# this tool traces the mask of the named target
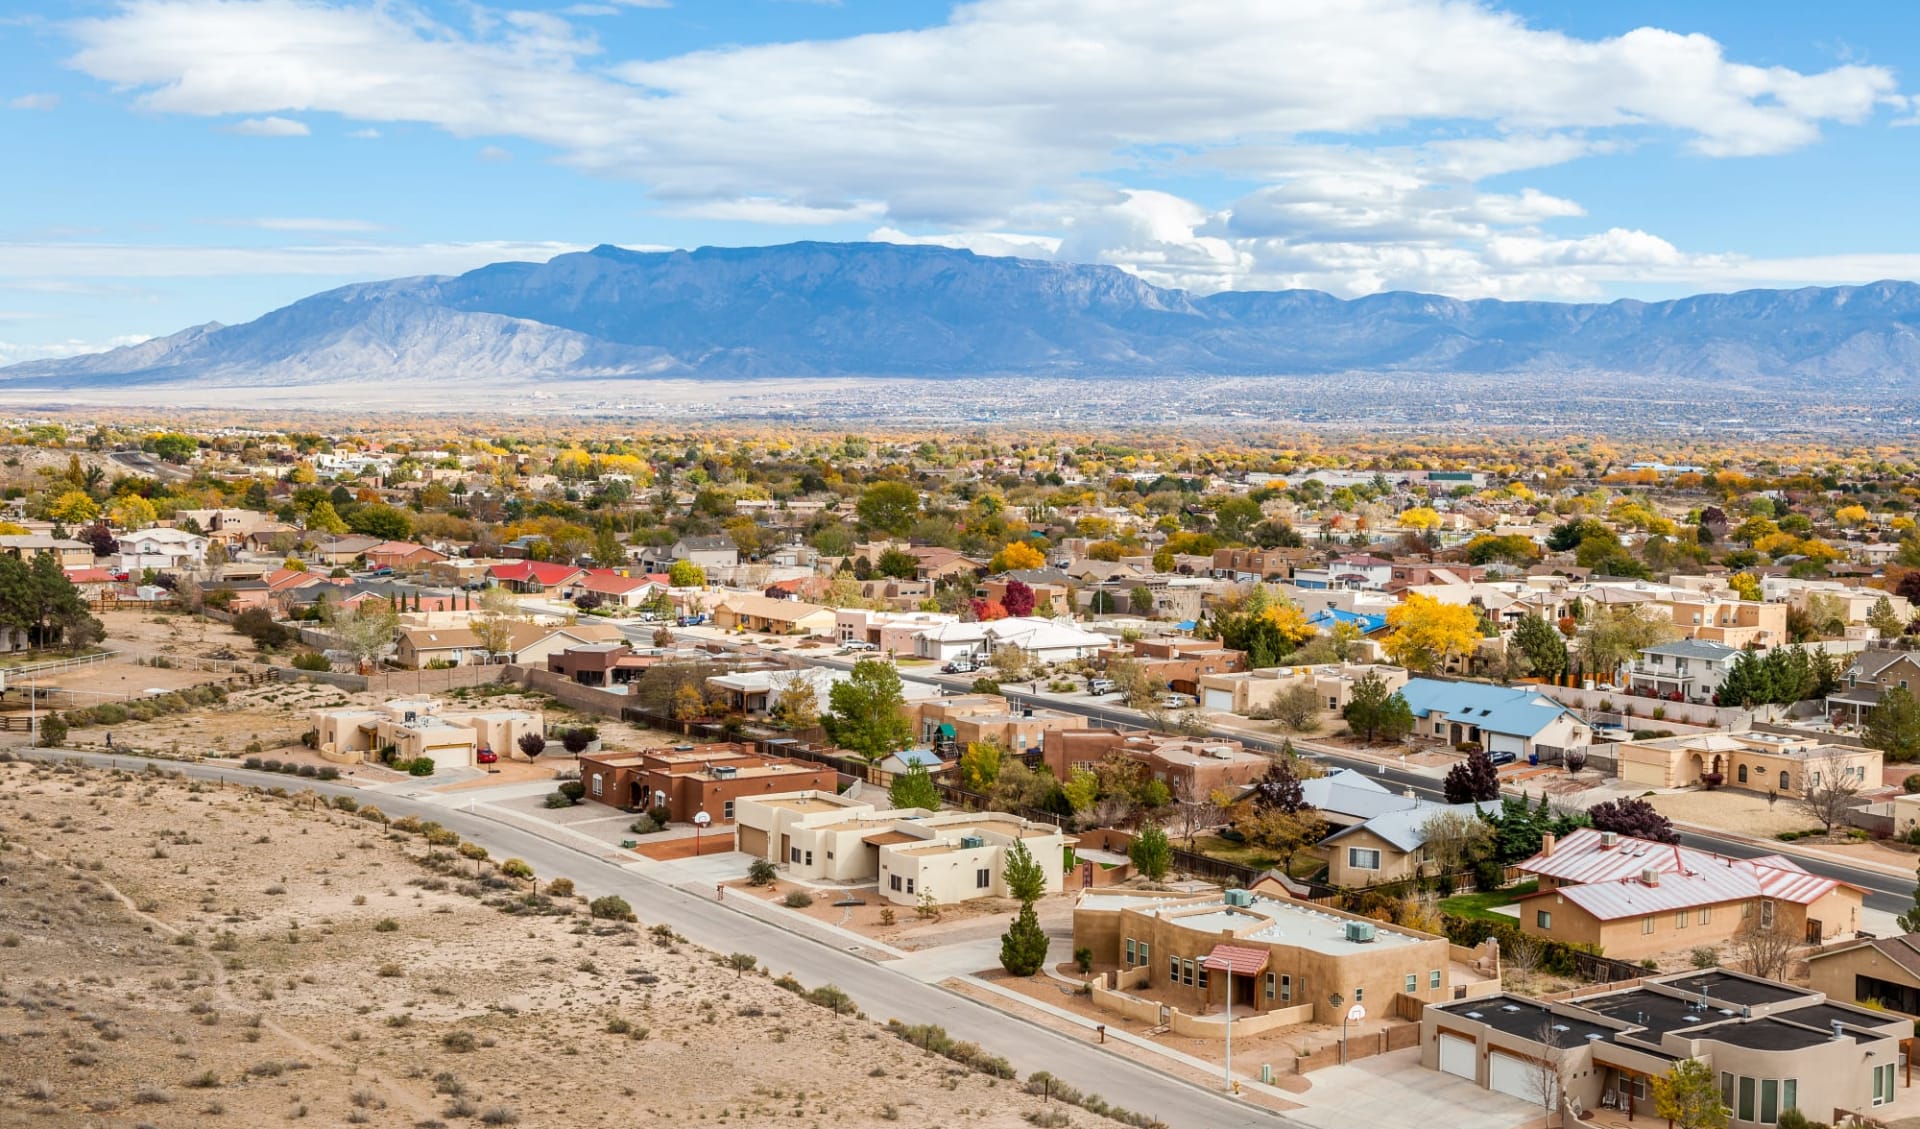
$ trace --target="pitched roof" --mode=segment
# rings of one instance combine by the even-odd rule
[[[1730,660],[1740,653],[1739,649],[1716,642],[1694,639],[1679,639],[1642,648],[1641,654],[1657,654],[1682,658],[1697,659],[1710,662]]]
[[[1915,979],[1920,980],[1920,934],[1909,933],[1900,936],[1868,939],[1827,948],[1808,954],[1806,960],[1813,961],[1866,947],[1870,947]]]
[[[1450,813],[1473,817],[1481,813],[1496,814],[1502,809],[1499,801],[1449,805],[1417,799],[1414,805],[1382,813],[1354,826],[1339,830],[1326,838],[1326,842],[1363,830],[1370,832],[1404,853],[1411,853],[1425,844],[1425,825],[1435,817]]]
[[[1453,682],[1416,678],[1410,680],[1400,691],[1416,717],[1424,718],[1437,711],[1454,720],[1470,723],[1485,731],[1529,738],[1572,711],[1535,689],[1499,687],[1480,683]]]
[[[550,587],[564,583],[582,574],[584,570],[572,565],[527,560],[491,566],[488,570],[488,575],[498,581],[513,583],[537,582],[546,587]]]
[[[1265,969],[1270,957],[1270,949],[1263,947],[1258,948],[1223,944],[1217,944],[1203,962],[1208,969],[1228,971],[1239,976],[1254,976]]]
[[[1324,776],[1301,781],[1303,800],[1320,811],[1364,821],[1384,813],[1414,806],[1417,800],[1389,790],[1356,770],[1338,768]]]
[[[1552,892],[1604,920],[1761,897],[1807,905],[1840,887],[1852,885],[1810,873],[1780,854],[1739,860],[1677,845],[1663,844],[1621,835],[1608,847],[1597,830],[1583,827],[1556,843],[1550,856],[1545,851],[1517,864],[1521,872],[1555,878],[1559,884]],[[1647,885],[1643,877],[1648,871],[1658,874],[1657,885]]]

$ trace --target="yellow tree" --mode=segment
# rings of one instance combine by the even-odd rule
[[[1024,541],[1009,542],[990,561],[990,569],[996,573],[1010,571],[1043,568],[1046,559],[1040,551]]]
[[[114,501],[109,511],[109,516],[113,524],[126,530],[140,530],[152,525],[157,519],[157,513],[151,502],[138,495],[125,495]]]
[[[1288,644],[1288,653],[1300,647],[1317,635],[1316,629],[1309,624],[1307,616],[1300,607],[1284,600],[1276,600],[1263,610],[1262,615]]]
[[[70,490],[60,495],[49,508],[49,516],[57,521],[74,524],[92,522],[99,515],[99,506],[82,490]]]
[[[1728,577],[1728,586],[1743,600],[1759,602],[1762,598],[1762,587],[1759,578],[1750,572],[1739,572]]]
[[[1441,523],[1441,518],[1438,512],[1430,507],[1421,506],[1410,508],[1401,512],[1399,516],[1400,525],[1404,528],[1425,531],[1438,528]]]
[[[1409,595],[1403,603],[1389,610],[1386,620],[1391,631],[1382,644],[1390,658],[1411,670],[1426,672],[1443,669],[1449,660],[1471,652],[1480,640],[1479,619],[1471,607],[1447,603],[1416,593]]]
[[[1866,524],[1869,519],[1868,511],[1862,506],[1858,504],[1851,504],[1839,508],[1835,511],[1834,518],[1839,524],[1849,527],[1855,527]]]

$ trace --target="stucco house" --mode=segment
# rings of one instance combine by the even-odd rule
[[[1642,648],[1628,671],[1628,688],[1666,698],[1677,697],[1692,702],[1711,702],[1741,650],[1724,644],[1696,639],[1681,639]]]
[[[1620,743],[1616,749],[1618,777],[1625,783],[1656,788],[1688,787],[1701,784],[1708,774],[1719,774],[1725,786],[1790,797],[1804,794],[1808,786],[1825,784],[1836,774],[1855,781],[1862,790],[1881,781],[1883,754],[1879,749],[1823,744],[1811,738],[1748,731],[1735,733],[1713,732],[1666,738],[1634,739]]]
[[[1568,748],[1592,744],[1592,727],[1578,714],[1533,687],[1504,687],[1480,683],[1412,678],[1400,690],[1416,720],[1414,734],[1451,744],[1478,743],[1491,752],[1509,752],[1522,758],[1530,754],[1558,754]]]
[[[1920,1021],[1920,934],[1909,933],[1891,937],[1863,938],[1825,947],[1806,955],[1810,987],[1832,999],[1883,1008]]]

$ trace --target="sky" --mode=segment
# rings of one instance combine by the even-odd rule
[[[1125,268],[1156,283],[1194,290],[1316,288],[1344,296],[1408,289],[1471,298],[1594,300],[1920,277],[1920,214],[1908,199],[1920,168],[1920,46],[1904,3],[1384,0],[590,0],[543,6],[424,0],[9,0],[0,7],[0,363],[96,350],[212,321],[232,324],[346,281],[462,271],[610,243],[639,248],[774,244],[799,239],[919,241]]]

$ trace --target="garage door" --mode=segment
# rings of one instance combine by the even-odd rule
[[[767,858],[768,834],[765,829],[740,826],[738,830],[738,850],[751,854],[758,858]]]
[[[1486,748],[1491,752],[1512,752],[1517,756],[1525,754],[1525,739],[1511,735],[1487,733],[1483,729],[1482,734],[1486,741]]]
[[[1536,1101],[1534,1090],[1538,1070],[1532,1063],[1511,1055],[1494,1052],[1489,1055],[1489,1074],[1488,1089],[1527,1101]]]
[[[1229,690],[1206,689],[1204,703],[1205,709],[1226,712],[1232,712],[1234,694]]]
[[[1439,1037],[1439,1069],[1443,1072],[1477,1082],[1476,1057],[1476,1043],[1472,1040],[1442,1033]]]

